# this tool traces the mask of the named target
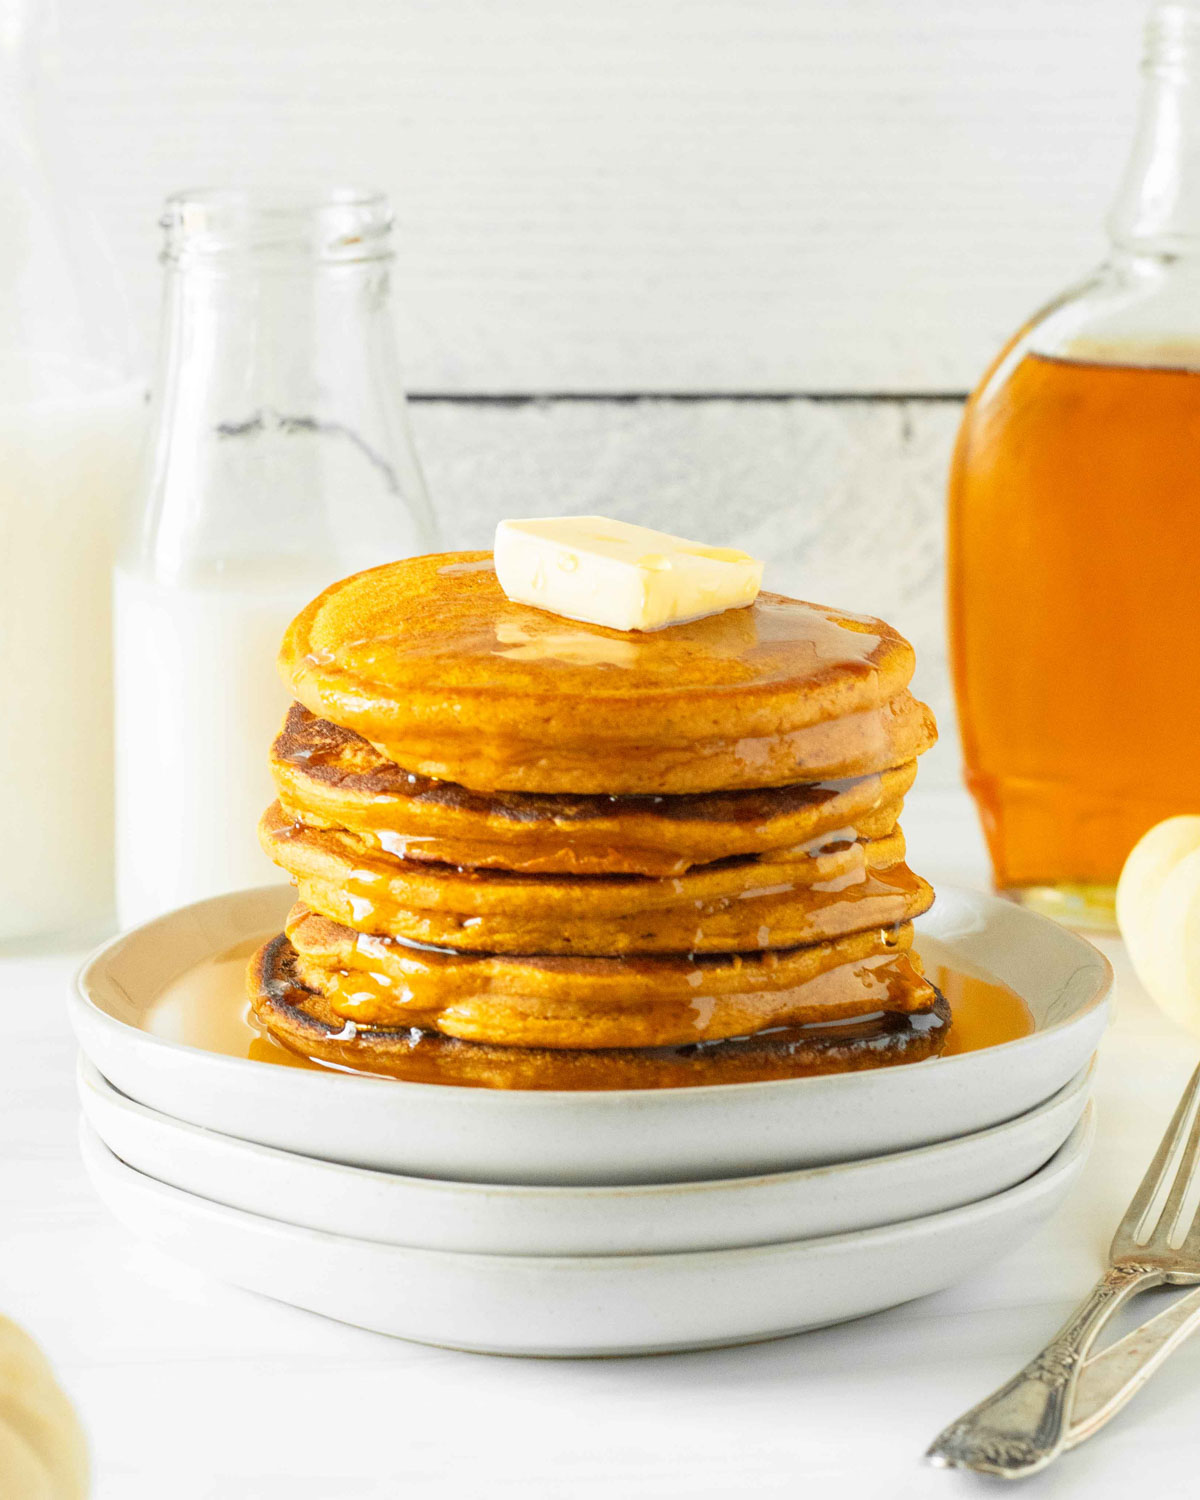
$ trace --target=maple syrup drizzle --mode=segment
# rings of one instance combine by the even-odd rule
[[[290,1053],[259,1028],[252,1016],[246,992],[245,969],[255,950],[271,933],[248,939],[186,971],[166,987],[143,1020],[143,1029],[156,1036],[223,1055],[289,1067],[326,1070],[323,1065]],[[952,1009],[952,1027],[942,1056],[950,1056],[1001,1044],[1031,1034],[1036,1026],[1025,1002],[1007,986],[981,973],[969,972],[952,963],[947,950],[933,940],[921,939],[918,944],[929,980],[945,995]]]

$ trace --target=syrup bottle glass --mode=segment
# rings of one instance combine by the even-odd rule
[[[408,428],[389,305],[390,208],[380,194],[345,190],[327,194],[219,192],[184,194],[169,200],[164,216],[165,301],[147,475],[116,572],[118,908],[125,926],[191,900],[280,878],[257,845],[256,823],[273,796],[267,752],[289,701],[274,667],[281,636],[293,616],[329,583],[356,570],[432,549],[435,531]]]
[[[948,546],[950,645],[967,780],[982,817],[998,889],[1076,926],[1112,926],[1114,885],[1131,846],[1154,823],[1173,814],[1200,812],[1200,578],[1200,5],[1173,0],[1152,10],[1147,28],[1142,111],[1127,171],[1109,220],[1111,255],[1093,274],[1038,313],[999,355],[966,406],[950,477]]]
[[[97,937],[111,923],[113,906],[112,701],[109,580],[121,512],[134,489],[146,394],[117,276],[101,238],[82,207],[56,85],[54,14],[42,0],[0,0],[0,508],[0,944]]]

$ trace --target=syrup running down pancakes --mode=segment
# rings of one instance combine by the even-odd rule
[[[937,737],[930,711],[909,694],[912,647],[885,623],[765,593],[749,606],[646,634],[579,623],[507,600],[486,553],[417,557],[357,575],[326,590],[288,628],[279,663],[295,702],[270,754],[278,796],[259,826],[263,846],[299,889],[285,932],[261,947],[250,966],[249,991],[256,1020],[281,1045],[320,1062],[418,1081],[519,1089],[673,1088],[898,1065],[938,1054],[949,1037],[950,1011],[912,951],[912,920],[932,904],[932,889],[906,866],[898,817],[919,756]]]

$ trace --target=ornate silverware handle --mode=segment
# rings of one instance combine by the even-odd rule
[[[1140,1391],[1154,1373],[1200,1324],[1200,1291],[1194,1291],[1099,1353],[1089,1356],[1080,1372],[1074,1394],[1066,1447],[1071,1448],[1092,1435],[1124,1407],[1129,1400]]]
[[[1128,1260],[1111,1266],[1052,1341],[1016,1376],[944,1430],[926,1453],[931,1463],[944,1467],[961,1467],[1006,1478],[1022,1477],[1043,1468],[1065,1445],[1073,1390],[1088,1349],[1108,1317],[1130,1294],[1166,1279],[1159,1266]]]

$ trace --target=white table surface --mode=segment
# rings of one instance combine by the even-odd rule
[[[1118,972],[1116,1023],[1105,1040],[1097,1088],[1100,1131],[1084,1178],[1057,1216],[1023,1247],[950,1291],[842,1327],[730,1351],[605,1361],[530,1361],[459,1354],[388,1340],[224,1286],[134,1240],[98,1203],[77,1161],[73,1051],[62,1000],[78,954],[0,960],[5,1041],[0,1056],[0,1308],[42,1341],[89,1429],[101,1500],[350,1500],[362,1497],[517,1497],[521,1500],[648,1497],[835,1496],[842,1500],[979,1495],[987,1481],[925,1469],[919,1455],[938,1428],[1017,1369],[1051,1333],[1098,1272],[1108,1240],[1200,1051],[1197,1042],[1158,1014],[1133,980],[1118,943],[1103,942]],[[1025,1486],[1033,1496],[1170,1497],[1197,1494],[1200,1453],[1200,1345],[1186,1346],[1106,1432]],[[912,797],[905,819],[913,867],[933,878],[982,885],[985,865],[973,814],[957,792]]]

